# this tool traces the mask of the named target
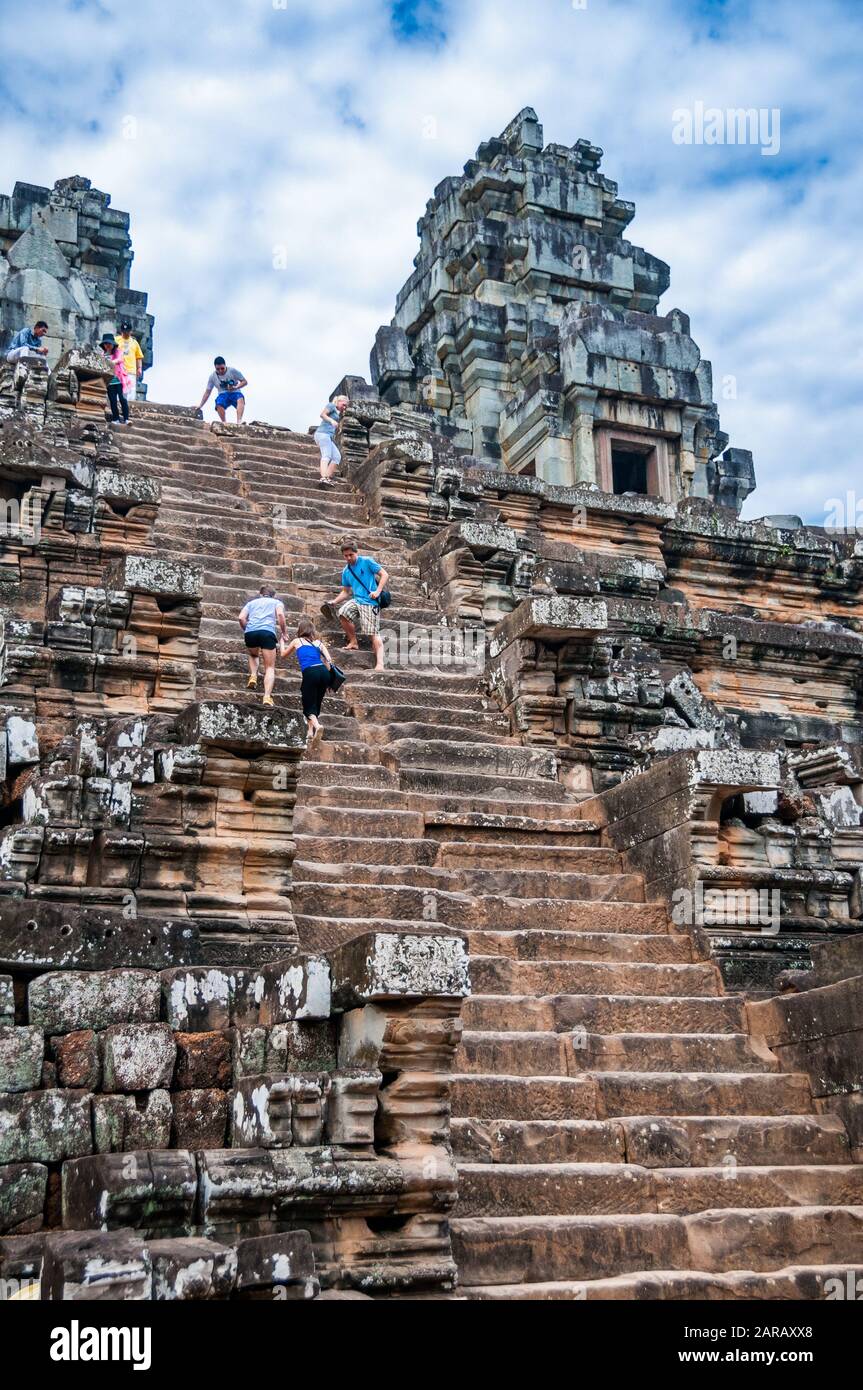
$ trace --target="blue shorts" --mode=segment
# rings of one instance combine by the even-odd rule
[[[241,391],[230,390],[221,392],[217,395],[215,403],[216,407],[228,408],[231,407],[236,407],[238,402],[245,399]]]

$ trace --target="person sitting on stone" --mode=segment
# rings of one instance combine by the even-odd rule
[[[329,688],[330,673],[332,658],[324,642],[317,637],[313,623],[309,618],[303,617],[298,624],[296,637],[286,646],[282,647],[282,655],[296,654],[302,675],[301,682],[301,697],[303,713],[307,721],[309,740],[316,740],[323,734],[323,728],[319,718],[324,696]]]
[[[272,692],[274,686],[277,648],[280,636],[284,645],[287,640],[287,629],[284,606],[275,596],[275,588],[265,583],[259,590],[259,594],[248,601],[237,617],[243,631],[249,664],[248,690],[257,687],[259,658],[264,658],[264,691],[262,703],[266,706],[273,706]]]
[[[249,383],[243,373],[238,369],[226,365],[224,357],[218,355],[214,360],[214,370],[208,379],[205,391],[197,408],[198,412],[202,410],[212,391],[216,391],[215,409],[222,423],[226,421],[226,408],[235,407],[238,424],[242,422],[245,406],[245,400],[241,389]]]
[[[346,650],[358,650],[357,625],[361,634],[370,636],[376,659],[375,671],[384,671],[383,643],[380,633],[380,594],[387,585],[389,576],[380,564],[370,556],[360,556],[356,541],[343,542],[342,553],[345,564],[341,577],[342,589],[335,599],[322,604],[321,611],[330,620],[337,616],[347,640],[344,645]]]
[[[110,362],[115,374],[107,384],[107,391],[112,417],[112,424],[119,424],[122,410],[122,423],[129,426],[129,408],[126,390],[128,380],[122,351],[117,344],[113,334],[104,333],[100,341],[101,349]]]
[[[320,413],[322,424],[317,428],[314,437],[321,451],[320,468],[320,485],[327,487],[334,486],[333,479],[341,461],[341,453],[335,443],[335,435],[341,416],[349,402],[349,397],[340,394],[327,404]]]
[[[39,319],[32,328],[23,328],[12,338],[5,355],[8,362],[46,357],[49,349],[41,344],[41,340],[48,331],[48,324],[44,321]]]
[[[128,380],[125,394],[129,401],[135,401],[137,393],[137,386],[142,377],[144,356],[139,341],[132,334],[132,326],[130,322],[126,321],[120,324],[118,344],[122,353]]]

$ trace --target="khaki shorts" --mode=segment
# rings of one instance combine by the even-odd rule
[[[380,626],[380,613],[377,605],[369,604],[360,604],[354,599],[349,599],[338,611],[340,616],[349,620],[357,629],[361,635],[372,636],[379,634]]]

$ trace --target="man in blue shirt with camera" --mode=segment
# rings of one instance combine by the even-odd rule
[[[342,552],[345,563],[341,578],[343,588],[333,601],[323,604],[321,611],[330,619],[337,616],[347,639],[344,645],[346,650],[358,650],[357,631],[370,637],[376,660],[375,671],[384,671],[383,644],[380,634],[380,595],[387,585],[389,576],[380,564],[370,556],[360,556],[355,540],[343,543]]]

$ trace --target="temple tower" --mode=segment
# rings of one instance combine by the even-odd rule
[[[660,315],[656,305],[669,284],[669,266],[623,237],[636,208],[618,196],[617,184],[599,172],[602,150],[583,139],[570,146],[543,143],[543,130],[532,107],[523,109],[497,138],[482,143],[462,174],[441,181],[418,224],[420,247],[412,274],[400,290],[391,326],[379,329],[371,356],[372,380],[385,402],[429,406],[453,443],[493,465],[558,484],[590,484],[607,493],[643,493],[674,503],[688,496],[711,498],[738,511],[755,484],[750,453],[727,447],[713,399],[712,370],[689,334],[689,317],[675,307]]]
[[[133,257],[128,214],[110,207],[110,195],[93,188],[87,178],[77,176],[56,181],[53,189],[17,182],[11,196],[0,195],[0,353],[17,330],[41,318],[48,322],[48,366],[53,368],[63,353],[76,346],[94,343],[102,331],[116,332],[122,320],[129,320],[145,354],[145,368],[151,366],[153,317],[147,313],[147,294],[130,288],[130,271]]]

